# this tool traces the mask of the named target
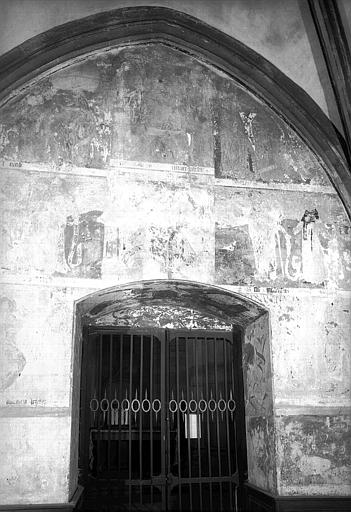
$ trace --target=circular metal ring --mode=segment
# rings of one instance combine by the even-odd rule
[[[185,413],[187,411],[188,405],[186,401],[187,400],[181,399],[179,403],[179,408],[180,412]],[[182,408],[182,404],[185,404],[185,408]]]
[[[99,408],[99,401],[95,398],[94,398],[90,400],[90,410],[95,413]],[[93,401],[94,402],[97,404],[95,409],[94,407],[93,409],[92,405]]]
[[[151,409],[151,405],[150,401],[146,398],[142,400],[142,407],[141,405],[143,412],[148,413]],[[147,403],[148,404],[148,408],[144,407],[144,403]]]
[[[158,413],[161,409],[161,401],[158,399],[154,399],[152,403],[152,408],[155,413]],[[155,405],[156,401],[158,403],[158,407],[156,410]]]
[[[123,399],[121,403],[121,407],[124,411],[128,411],[130,407],[130,403],[128,399],[126,398],[124,399]],[[127,404],[127,406],[124,405],[125,401]]]
[[[110,404],[108,399],[107,398],[103,398],[101,401],[100,406],[102,412],[107,412],[109,409]],[[107,404],[107,406],[105,407],[103,407],[103,404]]]
[[[176,400],[172,399],[169,402],[169,410],[172,414],[173,413],[177,412],[178,408],[178,404],[177,404]],[[174,403],[174,407],[173,405]]]
[[[140,401],[136,398],[132,400],[131,405],[131,410],[135,413],[140,411]],[[137,403],[137,408],[134,407],[134,403]]]
[[[222,397],[218,402],[218,409],[221,413],[225,412],[225,411],[227,407],[227,405],[224,399]],[[220,405],[220,404],[223,404],[222,409]]]
[[[192,398],[189,402],[189,412],[192,413],[196,413],[198,407],[197,402],[193,399]],[[193,410],[192,405],[193,404],[195,404],[195,408]]]
[[[198,408],[200,412],[200,413],[204,413],[207,409],[207,403],[204,399],[200,399],[198,406]],[[203,404],[204,404],[204,406],[200,405]]]
[[[119,410],[120,404],[118,399],[114,398],[111,402],[110,404],[111,410]]]
[[[236,408],[236,403],[233,399],[229,399],[227,405],[228,411],[232,413]]]
[[[217,406],[217,405],[216,401],[212,398],[211,398],[208,403],[208,408],[211,413],[212,413],[216,410]],[[213,403],[214,405],[213,409],[210,404]]]

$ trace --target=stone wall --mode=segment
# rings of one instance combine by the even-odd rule
[[[349,490],[346,427],[350,410],[350,283],[351,275],[350,228],[344,209],[316,158],[281,119],[237,84],[190,57],[166,46],[151,45],[103,51],[48,75],[2,107],[0,133],[1,201],[1,319],[2,327],[0,375],[1,430],[7,433],[0,473],[0,486],[4,503],[66,502],[74,490],[69,488],[69,454],[71,438],[72,392],[77,396],[78,376],[73,381],[73,302],[93,291],[141,279],[184,279],[215,284],[258,301],[270,311],[273,391],[265,416],[267,433],[275,424],[277,457],[277,484],[280,494],[346,494]],[[259,437],[249,440],[249,452],[261,438],[259,421],[248,405],[248,420]],[[274,489],[274,462],[269,473],[257,476],[256,483]],[[258,364],[259,346],[249,341],[249,331],[245,341],[255,346],[247,370]],[[19,462],[24,452],[26,464]]]

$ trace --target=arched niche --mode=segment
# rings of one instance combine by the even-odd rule
[[[237,333],[236,339],[240,345],[241,363],[245,405],[245,411],[240,412],[246,423],[242,426],[246,440],[246,447],[242,446],[240,456],[247,472],[248,482],[268,492],[276,493],[275,440],[274,433],[269,312],[259,303],[225,289],[196,282],[176,280],[152,280],[131,283],[97,291],[75,302],[72,414],[72,428],[70,482],[71,493],[76,489],[78,474],[79,405],[80,395],[80,368],[84,327],[94,326],[165,327],[189,329],[198,328],[212,330],[216,329],[233,330]]]

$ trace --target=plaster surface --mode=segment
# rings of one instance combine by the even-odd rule
[[[70,410],[79,400],[79,372],[73,373],[73,361],[80,361],[80,343],[73,344],[74,302],[96,291],[100,293],[86,300],[82,318],[85,323],[110,320],[118,303],[120,321],[134,310],[138,322],[156,321],[165,326],[165,315],[175,311],[186,325],[194,320],[248,326],[267,309],[271,326],[271,355],[264,354],[269,329],[251,326],[246,339],[248,453],[259,453],[259,461],[252,455],[250,468],[256,484],[272,490],[276,484],[279,494],[347,494],[348,461],[332,454],[346,452],[344,434],[336,435],[335,425],[345,430],[339,418],[348,414],[350,406],[350,227],[342,206],[319,163],[287,125],[238,85],[191,58],[164,46],[149,46],[107,51],[44,77],[25,95],[12,100],[1,113],[0,161],[2,243],[0,253],[1,305],[0,412],[7,430],[7,465],[18,456],[18,435],[24,451],[26,439],[31,447],[41,424],[53,437],[67,417],[77,426],[79,409]],[[77,429],[72,428],[72,437],[63,433],[57,448],[61,455],[52,495],[46,486],[48,464],[51,469],[50,437],[38,451],[46,462],[38,465],[36,492],[28,468],[37,461],[36,448],[29,449],[22,477],[16,461],[12,474],[19,473],[17,486],[1,479],[7,503],[66,502],[73,493],[77,469]],[[290,455],[304,450],[304,429],[310,418],[323,429],[330,443],[311,450],[304,465]],[[276,435],[277,462],[269,458],[265,449]],[[184,302],[177,301],[167,281],[176,280]],[[10,423],[24,425],[20,434],[10,435]],[[128,284],[139,280],[161,280],[154,289],[146,283]],[[81,326],[76,323],[75,334],[79,340]],[[35,417],[35,430],[26,419]],[[309,478],[318,465],[318,478]],[[297,468],[287,472],[291,459]],[[237,293],[234,301],[226,290]],[[328,459],[320,467],[318,457]],[[251,387],[257,388],[251,401]],[[169,73],[171,63],[177,73]]]

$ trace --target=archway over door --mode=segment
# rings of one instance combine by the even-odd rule
[[[133,336],[140,346],[140,336],[155,336],[178,340],[173,348],[182,344],[185,339],[191,338],[189,347],[193,345],[194,353],[200,354],[200,348],[206,345],[206,333],[210,333],[211,339],[218,339],[218,346],[223,345],[225,339],[232,340],[232,328],[234,333],[234,354],[241,354],[238,366],[242,371],[246,417],[246,426],[242,421],[244,411],[239,408],[244,406],[238,402],[238,427],[247,440],[247,446],[238,446],[238,457],[241,462],[241,481],[247,477],[249,482],[265,490],[273,492],[277,489],[274,462],[274,437],[272,420],[273,412],[269,330],[269,316],[265,309],[253,301],[224,289],[195,282],[174,280],[152,280],[133,283],[96,292],[78,301],[75,308],[75,346],[73,410],[73,416],[71,466],[71,488],[76,487],[78,462],[80,364],[82,346],[87,344],[89,339],[83,333],[90,329],[91,336],[95,337],[93,352],[97,350],[97,361],[99,360],[98,347],[105,335],[104,343],[112,347],[112,336],[117,345],[123,337]],[[176,361],[178,353],[175,348],[174,357]],[[247,448],[247,469],[245,463]],[[172,350],[172,343],[167,346]],[[223,347],[222,354],[226,353]]]

